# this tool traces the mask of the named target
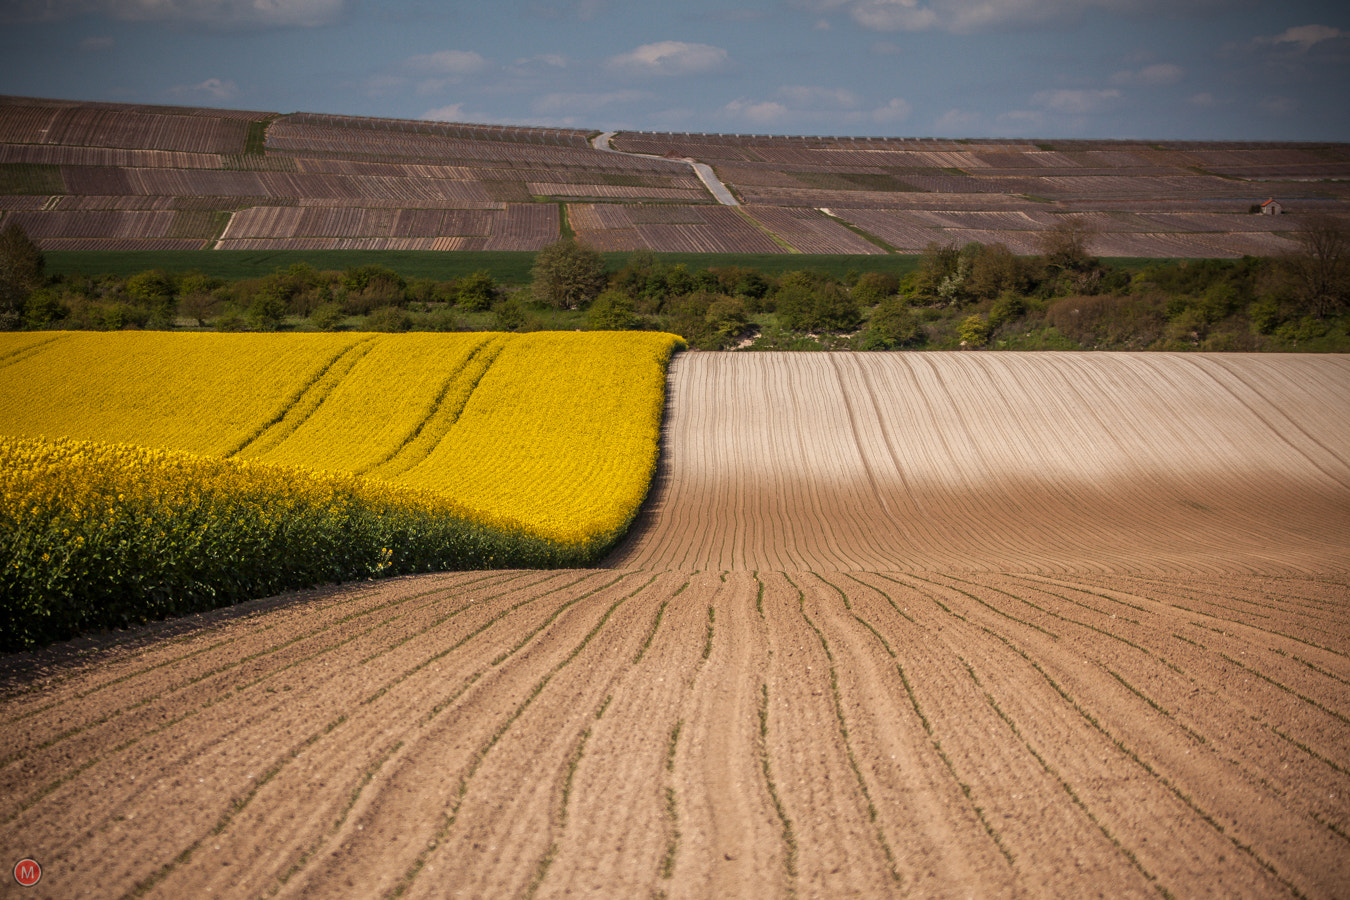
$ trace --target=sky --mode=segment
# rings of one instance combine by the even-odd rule
[[[916,137],[1350,141],[1350,4],[1340,0],[613,0],[21,0],[0,0],[0,94],[53,98],[591,129]]]

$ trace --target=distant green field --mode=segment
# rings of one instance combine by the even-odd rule
[[[304,261],[321,270],[343,270],[357,265],[382,264],[407,278],[453,279],[485,269],[502,285],[528,285],[536,253],[527,251],[451,251],[337,250],[174,250],[170,251],[46,251],[45,256],[49,274],[109,274],[125,277],[154,267],[170,271],[198,271],[229,280],[259,277]],[[820,269],[842,278],[849,270],[859,273],[878,271],[902,275],[917,269],[921,258],[917,255],[850,255],[658,253],[657,258],[672,264],[682,263],[692,270],[735,265],[752,268],[770,276],[801,269]],[[1108,265],[1134,270],[1167,261],[1159,259],[1105,258]],[[627,252],[603,253],[612,272],[622,267],[631,254]]]

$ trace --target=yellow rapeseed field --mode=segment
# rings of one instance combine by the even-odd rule
[[[382,335],[103,333],[0,334],[0,610],[9,628],[55,615],[46,635],[76,631],[89,596],[102,591],[98,622],[121,621],[336,578],[462,566],[583,564],[592,562],[627,529],[644,498],[656,465],[667,362],[683,341],[665,333]]]
[[[105,441],[373,477],[442,494],[494,521],[511,521],[561,542],[586,544],[625,526],[642,500],[655,465],[666,363],[680,341],[663,333],[544,333],[521,335],[487,334],[270,334],[76,333],[0,335],[0,435]]]
[[[676,341],[669,335],[604,332],[569,334],[543,332],[518,336],[510,340],[469,397],[458,422],[419,464],[395,478],[396,482],[448,494],[465,506],[519,522],[538,534],[566,544],[602,542],[625,530],[643,500],[656,467],[666,366]]]

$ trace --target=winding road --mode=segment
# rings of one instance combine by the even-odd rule
[[[691,166],[698,177],[721,205],[736,206],[740,205],[727,187],[720,181],[711,167],[707,165],[688,158],[680,160],[669,160],[673,162],[682,162]],[[596,150],[647,159],[668,159],[649,154],[639,154],[616,150],[609,143],[619,133],[611,131],[600,134],[591,140],[592,145]]]

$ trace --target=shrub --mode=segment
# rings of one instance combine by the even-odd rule
[[[248,318],[251,325],[258,330],[267,331],[276,331],[284,321],[287,311],[286,301],[279,290],[270,285],[258,292],[249,308]]]
[[[725,295],[721,295],[709,305],[705,318],[705,322],[709,330],[725,344],[742,332],[749,323],[749,317],[742,299]]]
[[[1004,292],[992,305],[989,316],[988,326],[991,335],[1005,324],[1023,317],[1027,311],[1025,299],[1016,293],[1010,292]]]
[[[958,335],[963,346],[979,347],[987,343],[989,335],[989,327],[987,322],[981,315],[973,314],[962,320],[958,327]]]
[[[899,280],[897,276],[891,273],[869,272],[859,277],[851,291],[853,297],[860,305],[868,307],[875,306],[891,295],[896,294],[899,290]]]
[[[526,324],[526,310],[518,298],[513,295],[508,295],[497,302],[493,310],[496,330],[509,332],[521,329]]]
[[[313,325],[323,331],[329,332],[337,330],[347,318],[340,306],[335,303],[328,303],[317,308],[309,317]]]
[[[851,330],[860,324],[862,317],[857,301],[838,283],[829,281],[808,285],[795,280],[780,288],[777,298],[778,315],[783,325],[790,330],[814,332]]]
[[[634,309],[634,302],[628,295],[616,290],[606,290],[596,297],[590,306],[587,317],[588,327],[592,330],[629,330],[633,328],[637,319]]]
[[[489,310],[500,295],[500,290],[491,276],[486,270],[480,270],[460,280],[456,294],[456,306],[467,312],[481,312]]]
[[[879,303],[871,316],[863,342],[863,349],[889,350],[922,343],[924,333],[919,322],[901,296],[893,295]]]
[[[1046,312],[1046,320],[1061,334],[1087,347],[1107,346],[1145,348],[1162,338],[1167,325],[1167,318],[1164,314],[1165,300],[1161,295],[1147,294],[1142,296],[1071,296],[1051,303]]]
[[[533,293],[538,301],[558,309],[575,309],[585,307],[606,287],[607,281],[604,260],[596,250],[572,240],[564,239],[546,247],[537,254],[533,270]]]
[[[376,310],[367,318],[365,330],[374,332],[399,333],[408,331],[412,324],[410,316],[406,311],[394,306],[388,306]]]

